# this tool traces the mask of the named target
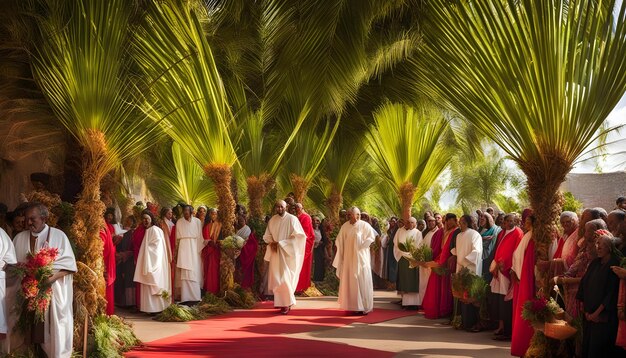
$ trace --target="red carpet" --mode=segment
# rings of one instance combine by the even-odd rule
[[[347,316],[343,311],[327,309],[301,309],[295,308],[287,315],[279,315],[270,302],[264,302],[253,310],[239,311],[215,317],[207,320],[190,322],[190,330],[181,334],[151,342],[140,349],[127,353],[126,357],[204,357],[229,356],[236,357],[247,356],[252,357],[275,356],[299,356],[304,357],[341,355],[346,356],[391,357],[393,353],[322,341],[290,338],[279,335],[284,334],[300,333],[340,327],[356,322],[363,323],[377,323],[414,314],[416,312],[377,309],[366,316]]]

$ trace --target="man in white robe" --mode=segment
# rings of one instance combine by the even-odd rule
[[[338,234],[335,242],[337,249],[333,265],[336,269],[336,274],[339,279],[339,286],[338,301],[341,309],[359,314],[366,314],[373,310],[373,286],[370,256],[370,246],[374,241],[377,235],[376,231],[366,222],[360,219],[360,211],[357,207],[353,207],[348,211],[349,221],[343,224]]]
[[[8,331],[7,321],[8,311],[13,307],[7,307],[5,299],[6,295],[6,274],[5,270],[7,265],[12,265],[17,262],[13,243],[7,233],[0,227],[0,338],[6,338]],[[3,353],[7,353],[5,350]]]
[[[204,240],[202,234],[202,229],[203,223],[197,218],[192,216],[193,207],[187,205],[183,210],[183,217],[176,222],[176,237],[178,244],[178,248],[176,282],[176,286],[181,288],[181,302],[197,302],[201,300],[202,273],[202,265],[201,252],[204,245]]]
[[[457,236],[456,241],[456,247],[451,250],[452,255],[456,255],[457,259],[457,274],[462,268],[466,268],[471,272],[480,277],[482,273],[482,237],[476,230],[472,229],[473,223],[473,218],[469,215],[463,215],[459,221],[460,232]],[[460,303],[461,311],[462,325],[464,329],[475,332],[480,330],[479,326],[479,310],[472,304]]]
[[[409,262],[410,254],[399,249],[399,243],[405,244],[410,238],[416,248],[422,240],[422,236],[421,232],[417,230],[417,220],[411,216],[406,222],[404,227],[399,228],[394,237],[394,256],[398,263],[397,284],[398,292],[402,297],[402,306],[417,309],[417,306],[421,305],[421,299],[419,293],[419,270],[409,268]]]
[[[268,273],[268,290],[274,293],[274,306],[280,309],[280,314],[287,314],[291,306],[296,304],[294,293],[299,279],[299,275],[303,264],[306,241],[306,235],[297,217],[286,212],[286,203],[280,199],[274,206],[276,214],[269,220],[263,239],[268,245],[264,259],[269,262]]]
[[[27,255],[31,252],[36,252],[45,247],[58,248],[58,254],[53,266],[54,273],[49,279],[52,289],[52,297],[49,309],[44,319],[44,342],[40,345],[48,357],[70,357],[73,349],[73,279],[72,274],[77,271],[76,260],[69,241],[66,235],[58,229],[49,227],[46,223],[48,211],[43,204],[33,203],[26,209],[25,214],[27,225],[27,230],[20,233],[15,237],[14,242],[16,257],[18,262],[27,262]]]
[[[429,267],[421,266],[419,268],[419,289],[420,301],[422,301],[425,297],[429,279],[431,273],[431,269]],[[423,238],[422,243],[428,247],[431,247],[431,241],[433,236],[439,229],[436,224],[436,219],[431,216],[426,218],[427,231]]]
[[[134,278],[134,281],[141,284],[140,295],[140,308],[142,312],[151,313],[157,313],[162,311],[169,306],[171,299],[171,274],[170,265],[168,260],[167,247],[163,231],[158,227],[154,221],[154,217],[149,214],[145,213],[142,216],[142,222],[146,229],[144,236],[138,255]]]

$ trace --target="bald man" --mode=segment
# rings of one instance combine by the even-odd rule
[[[340,281],[339,285],[338,300],[340,308],[358,315],[370,312],[373,308],[373,286],[370,255],[370,246],[374,241],[377,234],[370,224],[360,219],[361,211],[356,207],[352,207],[348,212],[349,221],[342,225],[335,242],[337,250],[333,264],[336,269],[336,274]]]
[[[275,214],[269,221],[263,239],[268,245],[264,260],[269,262],[268,275],[268,290],[274,293],[274,306],[280,309],[280,314],[288,314],[291,306],[297,304],[294,295],[303,263],[306,243],[306,235],[297,217],[286,212],[287,206],[285,201],[279,200],[274,205]]]

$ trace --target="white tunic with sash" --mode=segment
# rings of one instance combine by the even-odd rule
[[[371,269],[370,252],[370,246],[374,241],[377,234],[373,228],[366,222],[358,219],[355,224],[351,224],[349,221],[343,224],[338,234],[335,242],[337,247],[337,252],[333,264],[336,269],[336,274],[340,281],[339,286],[338,301],[341,309],[351,311],[357,311],[370,312],[373,308],[373,285]]]
[[[204,246],[204,240],[202,234],[202,223],[198,218],[192,217],[189,221],[184,218],[179,219],[176,223],[176,237],[178,244],[178,248],[176,280],[176,286],[181,288],[181,302],[194,301],[200,301],[201,299],[202,269],[201,251]]]
[[[153,225],[146,230],[138,255],[134,278],[134,281],[141,284],[140,295],[140,307],[142,312],[153,313],[160,312],[169,306],[170,299],[164,297],[164,291],[171,295],[171,271],[167,256],[167,249],[163,231],[158,227]]]
[[[268,223],[263,239],[267,243],[278,242],[277,251],[268,246],[264,257],[265,261],[269,261],[268,274],[268,290],[274,294],[274,303],[275,307],[288,307],[296,304],[294,293],[297,285],[303,264],[306,239],[306,235],[297,217],[286,212],[282,217],[278,215],[274,215]]]
[[[48,357],[70,357],[73,349],[73,275],[69,274],[53,282],[52,288],[52,298],[49,309],[44,321],[44,343],[41,345]],[[76,260],[67,236],[60,230],[45,225],[44,229],[39,233],[31,233],[37,237],[35,244],[35,252],[47,246],[58,249],[58,255],[52,267],[55,273],[62,270],[68,271],[73,273],[77,271]],[[27,255],[30,251],[30,231],[23,231],[16,236],[14,240],[16,257],[18,262],[27,262]]]

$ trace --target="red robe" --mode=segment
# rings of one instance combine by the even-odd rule
[[[100,231],[100,236],[103,242],[103,256],[105,272],[105,295],[107,303],[106,310],[106,315],[113,315],[115,310],[114,303],[114,285],[116,277],[116,248],[113,242],[113,234],[116,232],[112,224],[106,224],[105,228]]]
[[[436,319],[450,315],[452,311],[452,303],[453,301],[451,292],[450,273],[441,276],[433,272],[429,277],[426,293],[422,303],[425,318],[430,319]],[[442,250],[441,244],[444,237],[444,229],[439,229],[433,236],[431,240],[431,247],[433,251],[433,260],[443,267],[447,267],[447,259],[451,256],[450,247],[451,240],[454,230],[448,234]]]
[[[144,238],[146,229],[143,225],[139,225],[133,233],[132,239],[132,243],[134,259],[135,265],[136,265],[138,257],[139,252]],[[141,299],[140,294],[140,286],[142,285],[136,282],[135,284],[136,288],[136,306],[140,311],[140,303]]]
[[[497,247],[494,258],[494,262],[503,264],[500,270],[501,274],[510,280],[510,271],[512,267],[513,254],[517,246],[521,240],[524,234],[522,230],[517,226],[512,232],[505,236],[506,230],[502,230],[498,236]]]
[[[218,295],[220,287],[220,264],[221,252],[218,238],[221,233],[221,229],[217,232],[213,232],[213,238],[211,235],[211,227],[216,223],[208,223],[203,228],[203,238],[206,240],[212,240],[202,249],[202,256],[204,275],[204,284],[203,286],[206,291]]]
[[[535,258],[534,242],[531,238],[525,251],[520,282],[514,286],[513,301],[512,335],[511,344],[511,355],[520,357],[525,354],[530,344],[534,331],[530,323],[522,318],[522,312],[524,303],[529,300],[535,298],[535,274],[534,276]]]
[[[254,265],[258,248],[258,241],[253,231],[249,236],[245,244],[241,250],[240,255],[238,259],[240,264],[242,276],[241,281],[241,287],[245,289],[246,288],[251,288],[254,283]]]
[[[303,212],[302,214],[298,215],[298,219],[300,222],[306,236],[306,245],[304,255],[303,265],[300,274],[298,283],[296,288],[296,292],[306,291],[311,285],[311,273],[313,253],[314,241],[315,240],[311,217],[307,214]]]

